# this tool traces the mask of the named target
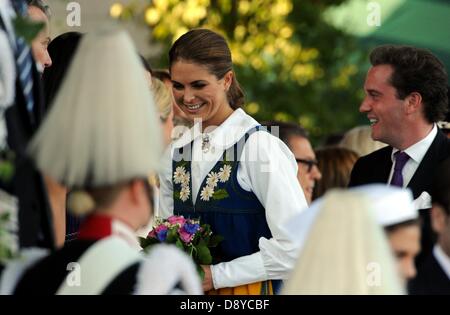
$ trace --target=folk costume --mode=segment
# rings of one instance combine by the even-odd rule
[[[192,218],[199,218],[202,222],[210,224],[213,232],[223,236],[224,240],[213,254],[213,264],[211,268],[214,288],[219,290],[210,293],[227,294],[270,294],[277,291],[282,283],[278,280],[285,279],[292,267],[296,256],[296,243],[292,236],[292,231],[286,227],[286,222],[307,207],[307,202],[297,179],[297,165],[292,153],[278,138],[272,135],[241,109],[237,109],[219,126],[209,133],[201,134],[199,125],[195,125],[178,140],[167,153],[161,179],[160,212],[166,217],[174,214]]]

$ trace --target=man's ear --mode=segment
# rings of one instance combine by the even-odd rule
[[[437,233],[439,233],[444,229],[446,228],[446,214],[442,206],[439,205],[435,203],[434,202],[431,211],[431,222],[433,230]]]
[[[405,99],[406,105],[406,112],[409,114],[417,113],[422,111],[423,103],[421,94],[417,92],[412,92],[412,93],[408,95]]]

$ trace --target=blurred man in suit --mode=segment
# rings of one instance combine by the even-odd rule
[[[450,159],[448,159],[437,169],[433,183],[433,188],[431,192],[433,202],[433,206],[431,212],[431,219],[432,227],[438,236],[437,243],[434,247],[432,252],[425,258],[424,262],[418,269],[417,277],[410,283],[409,290],[410,294],[450,294]]]
[[[24,153],[28,142],[37,129],[43,117],[43,104],[39,73],[36,68],[29,46],[19,32],[13,28],[13,20],[18,16],[26,17],[27,11],[27,3],[23,0],[0,0],[0,30],[8,39],[9,47],[14,57],[16,71],[15,84],[15,95],[12,104],[5,104],[0,118],[6,127],[7,146],[2,152],[12,152],[14,156],[12,162],[14,166],[14,173],[11,180],[1,180],[0,188],[17,197],[19,205],[18,217],[19,227],[19,243],[20,247],[40,246],[54,249],[54,241],[50,208],[48,201],[45,185],[42,177]],[[0,59],[4,52],[0,51]]]

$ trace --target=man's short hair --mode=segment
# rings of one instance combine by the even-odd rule
[[[261,122],[262,125],[266,127],[269,132],[277,132],[273,127],[278,127],[279,137],[289,148],[289,139],[293,136],[297,136],[308,139],[309,137],[308,133],[303,127],[298,124],[290,122],[272,121]]]
[[[376,48],[370,53],[370,61],[372,66],[383,65],[389,65],[393,67],[393,71],[390,82],[397,91],[397,97],[402,100],[412,92],[418,92],[422,97],[424,105],[424,116],[430,123],[437,122],[443,119],[447,111],[448,98],[447,97],[447,81],[448,79],[445,67],[441,61],[428,50],[407,46],[385,45]]]
[[[42,0],[27,0],[27,2],[28,6],[32,6],[36,7],[42,11],[47,17],[49,20],[51,16],[50,6],[47,3]]]
[[[450,158],[448,158],[437,167],[434,175],[432,187],[431,192],[432,202],[438,204],[443,208],[447,215],[450,215]]]

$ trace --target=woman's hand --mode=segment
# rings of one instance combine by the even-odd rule
[[[205,273],[202,285],[204,292],[214,289],[213,284],[211,269],[210,265],[201,265],[201,267],[204,271]]]

